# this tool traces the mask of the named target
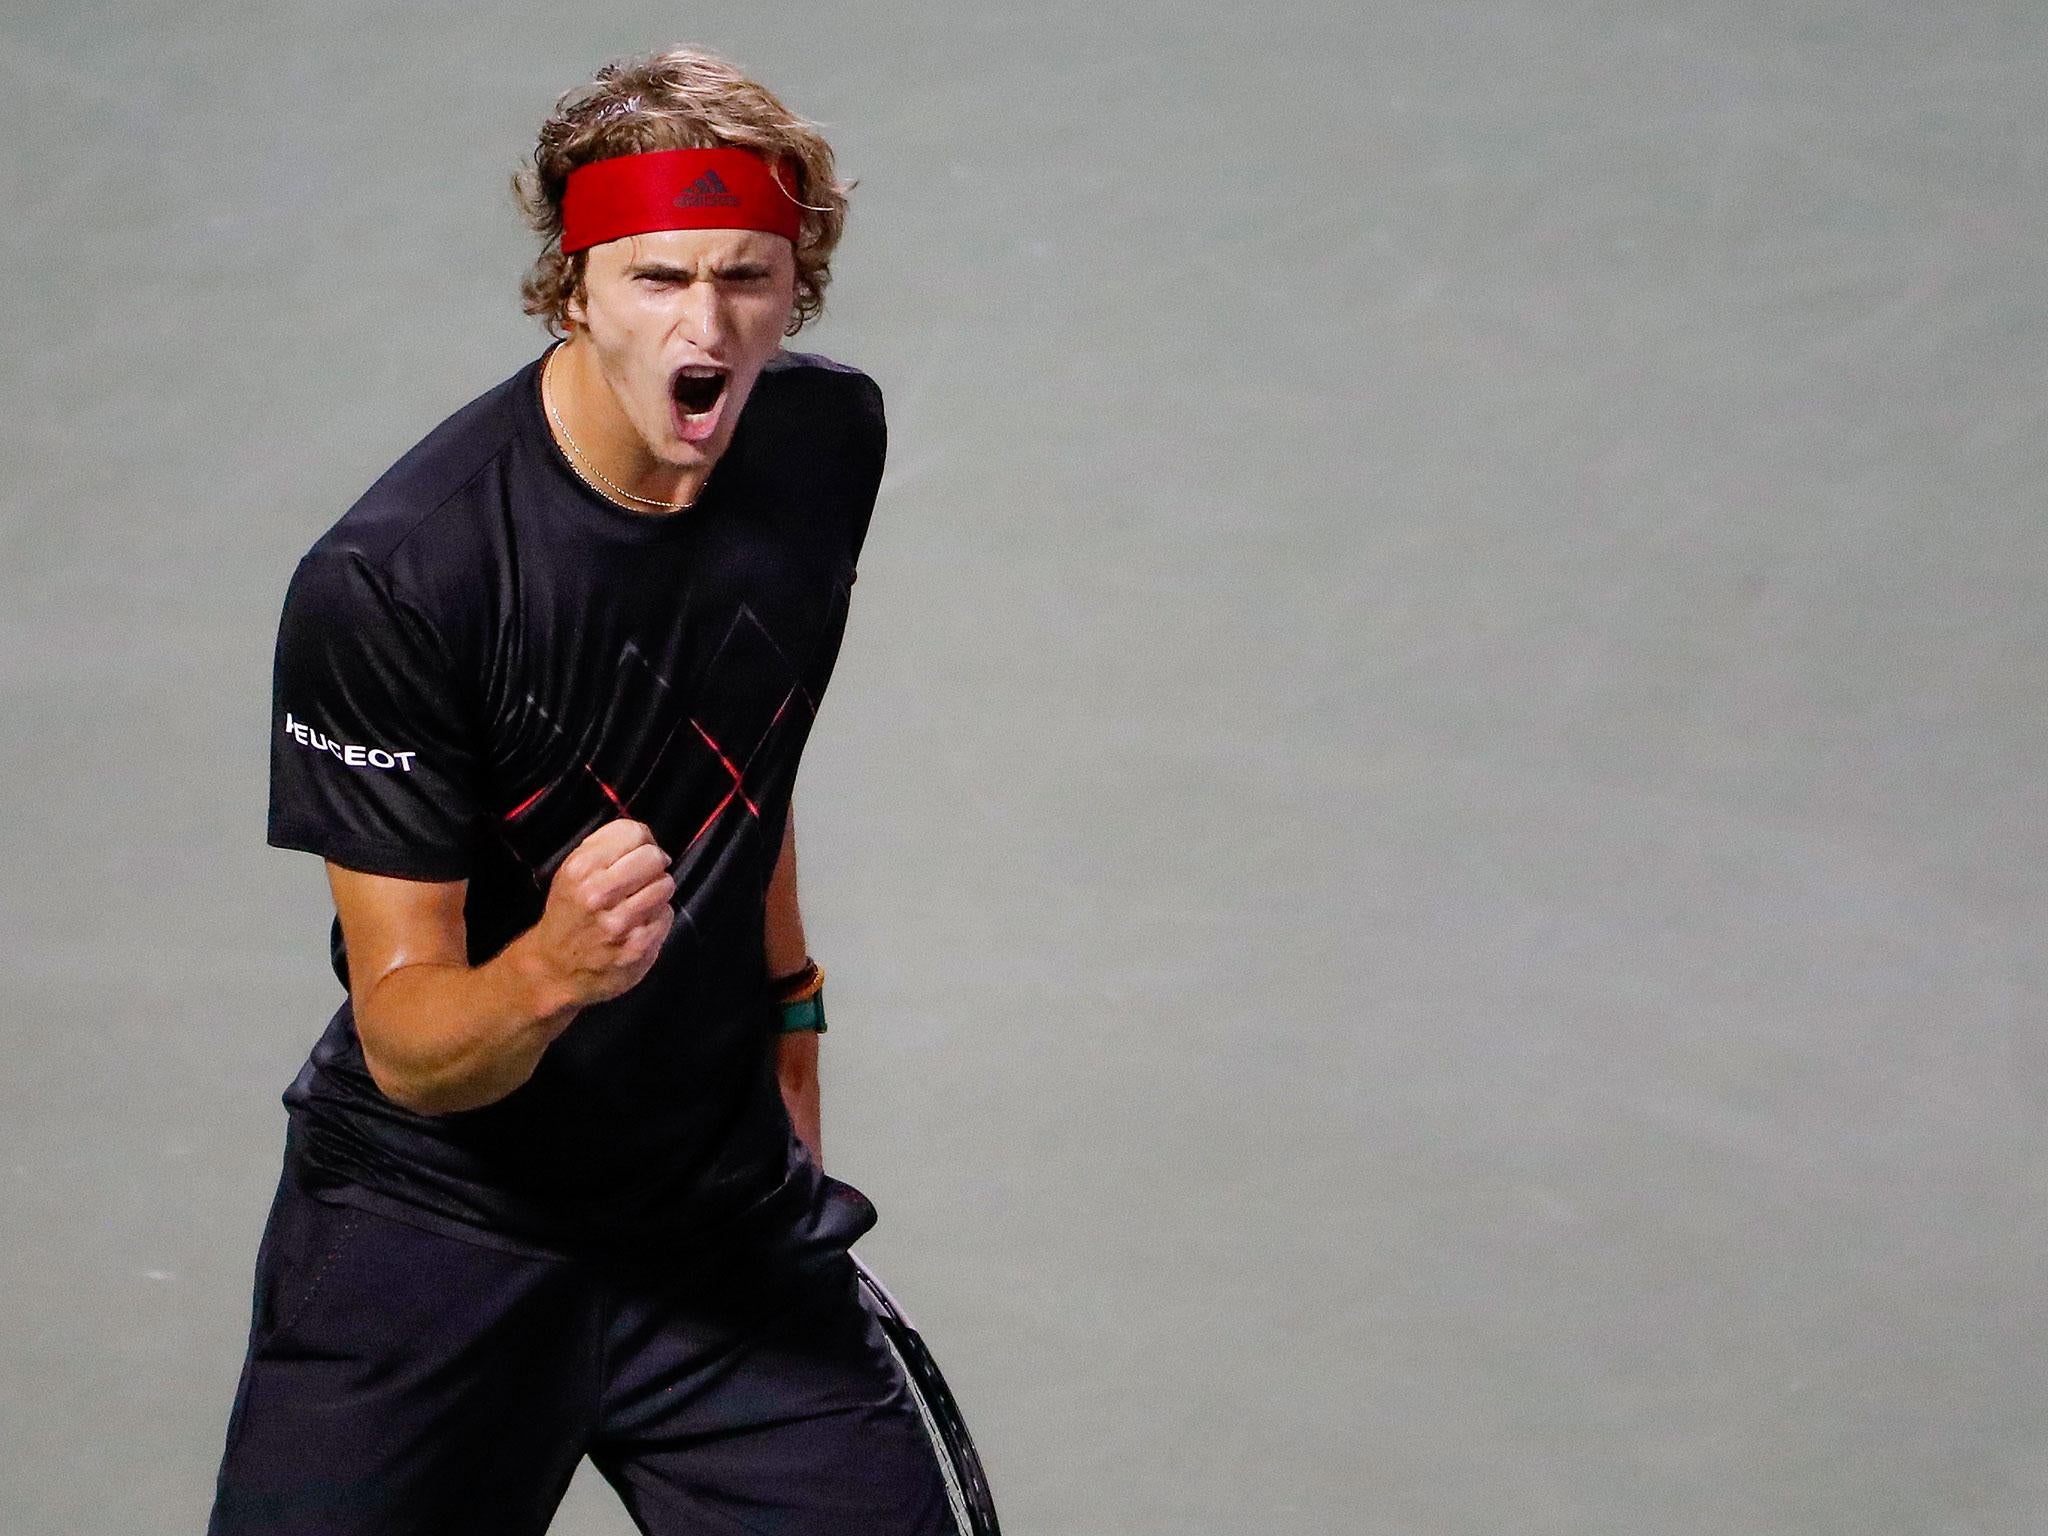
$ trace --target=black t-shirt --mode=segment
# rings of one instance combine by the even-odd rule
[[[554,870],[586,835],[621,814],[646,823],[671,860],[676,918],[654,968],[626,995],[583,1009],[513,1093],[474,1110],[424,1117],[386,1099],[368,1074],[346,997],[286,1093],[293,1157],[330,1194],[480,1241],[534,1252],[700,1254],[740,1241],[844,1246],[877,1219],[861,1192],[822,1173],[792,1131],[775,1076],[775,1013],[764,992],[763,911],[801,753],[836,660],[886,450],[881,391],[863,372],[815,355],[781,352],[762,374],[695,505],[675,513],[633,513],[604,498],[578,477],[547,430],[539,392],[541,357],[454,414],[399,460],[311,547],[288,584],[276,647],[268,840],[357,870],[427,880],[464,880],[469,960],[481,964],[539,919]],[[346,990],[347,962],[337,918],[329,935],[334,967]]]

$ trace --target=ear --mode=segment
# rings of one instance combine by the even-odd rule
[[[578,327],[587,327],[586,293],[587,262],[586,253],[580,252],[570,258],[570,271],[573,281],[571,292],[562,305],[565,326]]]

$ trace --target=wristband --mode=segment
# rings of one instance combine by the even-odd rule
[[[821,989],[806,998],[780,1004],[779,1009],[781,1015],[780,1032],[785,1033],[813,1030],[822,1034],[826,1029]]]
[[[790,975],[772,980],[769,987],[780,1014],[779,1030],[782,1034],[811,1029],[822,1034],[826,1028],[822,997],[823,970],[815,961],[807,957],[805,967]]]

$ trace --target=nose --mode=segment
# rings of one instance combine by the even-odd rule
[[[716,356],[722,353],[724,340],[729,328],[729,306],[727,296],[715,279],[704,277],[686,284],[683,299],[682,329],[693,345]]]

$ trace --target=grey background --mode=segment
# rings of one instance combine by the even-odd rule
[[[263,846],[268,667],[282,585],[299,553],[400,451],[540,347],[513,294],[529,248],[504,186],[553,96],[613,54],[684,40],[719,46],[828,128],[858,191],[826,323],[799,343],[863,364],[888,392],[893,456],[841,663],[799,786],[804,907],[835,1003],[826,1059],[826,1160],[883,1210],[862,1251],[912,1308],[969,1410],[1011,1533],[2007,1533],[2048,1531],[2045,1269],[2048,521],[2042,513],[2047,22],[2038,6],[1623,4],[780,6],[123,3],[7,7],[0,33],[8,336],[0,355],[0,711],[7,878],[0,885],[0,1529],[46,1536],[201,1528],[248,1321],[250,1265],[282,1142],[281,1094],[334,1002],[319,862]],[[555,1530],[620,1536],[628,1521],[586,1468]]]

